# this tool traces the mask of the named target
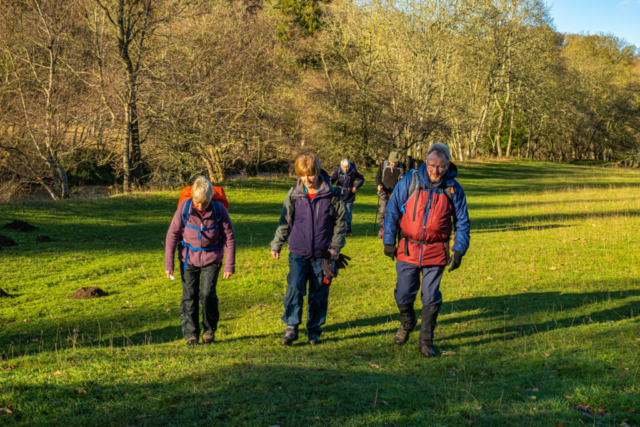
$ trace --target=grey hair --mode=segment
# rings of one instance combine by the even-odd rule
[[[451,157],[449,148],[446,144],[442,143],[434,143],[429,149],[427,155],[427,156],[434,152],[442,157],[446,158],[447,162],[450,162]]]
[[[340,163],[341,165],[342,166],[347,167],[351,164],[350,163],[348,159],[342,159]]]
[[[194,201],[209,201],[212,199],[214,191],[212,185],[206,177],[202,176],[198,176],[194,181],[192,188],[192,197]]]

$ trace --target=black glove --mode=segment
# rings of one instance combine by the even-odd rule
[[[457,251],[453,250],[453,254],[450,258],[449,264],[450,266],[447,272],[451,272],[455,270],[460,267],[463,255]]]
[[[389,244],[385,244],[384,247],[384,254],[392,259],[392,261],[394,260],[397,254],[396,253],[396,249],[395,245]]]
[[[343,254],[339,254],[338,259],[334,261],[339,270],[340,269],[345,269],[348,265],[348,261],[352,260],[351,259],[350,257]],[[332,259],[332,255],[330,251],[326,250],[323,250],[321,256],[322,259]]]

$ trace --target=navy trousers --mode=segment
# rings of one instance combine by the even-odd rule
[[[413,303],[422,284],[421,298],[423,306],[437,305],[442,304],[442,295],[440,291],[440,285],[445,266],[435,266],[419,267],[415,265],[400,261],[396,261],[397,281],[396,288],[394,292],[396,303],[405,305]],[[420,280],[420,274],[422,274],[422,280]]]
[[[286,325],[297,328],[302,323],[303,298],[307,293],[307,282],[308,288],[307,331],[309,335],[320,335],[322,331],[321,325],[325,324],[328,307],[329,285],[323,282],[324,274],[322,268],[322,260],[314,258],[309,259],[290,253],[289,258],[289,273],[287,277],[287,290],[283,301],[284,309],[282,320]]]

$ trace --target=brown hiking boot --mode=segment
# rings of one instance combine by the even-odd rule
[[[202,337],[203,343],[206,344],[213,343],[215,340],[215,334],[213,331],[209,330],[205,332],[204,333]]]
[[[435,357],[436,355],[435,351],[433,347],[433,342],[420,339],[419,340],[419,350],[422,355],[426,357],[431,358]]]
[[[198,337],[194,336],[193,336],[186,340],[186,345],[197,345],[198,343]]]
[[[401,326],[396,333],[394,339],[395,344],[399,346],[403,345],[408,341],[411,330],[405,329],[405,328]]]
[[[298,340],[298,332],[297,328],[292,327],[288,326],[285,330],[281,339],[281,344],[286,346],[290,346],[292,345],[294,341]]]

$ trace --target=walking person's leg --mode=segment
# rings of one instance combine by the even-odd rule
[[[384,232],[384,221],[386,214],[386,210],[387,204],[390,198],[391,194],[383,189],[379,193],[380,204],[378,221],[379,219],[380,228],[378,236],[381,239]]]
[[[203,317],[203,343],[212,343],[215,339],[215,333],[219,319],[219,302],[216,291],[219,274],[221,267],[221,263],[215,263],[201,268],[201,287],[199,296],[202,307]]]
[[[445,266],[436,266],[434,267],[424,267],[422,270],[423,275],[422,284],[422,301],[423,305],[422,312],[421,327],[419,337],[419,348],[421,353],[427,357],[435,357],[435,351],[433,347],[434,332],[436,327],[437,319],[442,303],[442,295],[440,291],[440,285]]]
[[[303,298],[306,294],[306,284],[311,271],[310,261],[300,256],[290,253],[289,256],[289,266],[290,270],[287,279],[287,290],[283,301],[284,309],[282,320],[287,326],[284,332],[281,340],[281,344],[286,345],[290,345],[298,339],[298,327],[301,322],[303,307]]]
[[[408,340],[410,332],[413,330],[417,323],[414,307],[416,296],[420,288],[420,268],[412,264],[400,261],[396,262],[397,279],[396,288],[394,292],[395,299],[400,313],[400,327],[396,333],[394,340],[397,345],[404,345]]]
[[[321,259],[314,259],[310,262],[312,270],[309,275],[309,286],[308,305],[307,328],[309,343],[313,345],[319,344],[319,338],[322,332],[321,326],[325,324],[328,308],[328,300],[330,284],[325,282]]]
[[[353,207],[354,203],[352,202],[348,202],[350,203],[345,203],[345,221],[347,225],[347,237],[352,237],[352,223]]]
[[[187,344],[197,344],[199,339],[200,330],[199,329],[199,316],[198,297],[201,273],[200,268],[191,265],[187,265],[187,269],[182,268],[184,265],[181,261],[180,268],[182,287],[182,298],[180,304],[180,313],[183,336],[186,341],[187,339]]]

